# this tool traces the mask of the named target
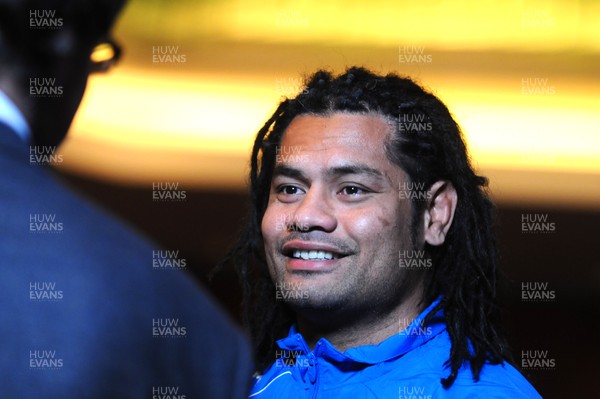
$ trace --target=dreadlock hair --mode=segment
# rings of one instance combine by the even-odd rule
[[[276,340],[286,335],[295,318],[293,311],[284,303],[276,301],[275,288],[267,269],[260,225],[267,206],[277,147],[292,120],[302,114],[327,116],[334,112],[375,113],[399,123],[385,149],[387,157],[407,173],[411,181],[426,189],[439,180],[449,181],[457,191],[458,201],[454,218],[443,245],[434,247],[426,244],[424,249],[433,262],[424,277],[424,302],[428,304],[441,296],[441,301],[427,316],[426,323],[442,308],[451,342],[451,352],[445,364],[451,373],[440,381],[448,389],[455,380],[461,367],[468,363],[476,382],[484,363],[498,364],[512,359],[500,323],[500,312],[496,305],[497,256],[493,227],[493,206],[486,193],[487,179],[473,172],[459,128],[444,104],[435,96],[408,78],[392,74],[381,77],[361,67],[352,67],[336,77],[322,69],[308,78],[302,91],[294,99],[284,99],[258,133],[252,149],[250,179],[250,206],[245,226],[237,242],[223,262],[233,262],[241,280],[243,295],[244,320],[250,331],[259,370],[263,370],[275,360]],[[412,205],[413,227],[425,208],[426,202],[418,201]],[[424,121],[426,128],[410,129],[404,121]]]

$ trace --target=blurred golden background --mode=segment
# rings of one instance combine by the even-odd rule
[[[176,250],[187,262],[187,270],[204,283],[233,316],[239,315],[240,292],[234,271],[226,269],[211,282],[205,277],[233,243],[245,212],[249,150],[256,133],[284,96],[294,96],[300,89],[303,77],[322,67],[339,73],[351,65],[363,65],[381,73],[394,72],[411,76],[433,91],[447,104],[462,127],[476,169],[490,178],[491,193],[498,207],[498,242],[503,280],[499,295],[517,366],[523,350],[547,350],[558,366],[552,370],[523,370],[544,398],[591,397],[600,390],[596,369],[600,351],[600,261],[597,255],[600,205],[600,0],[435,0],[413,1],[300,0],[255,2],[247,0],[131,0],[114,30],[114,38],[124,46],[123,61],[106,75],[92,75],[82,106],[61,151],[64,161],[57,169],[75,186],[128,221],[166,249]],[[522,282],[548,283],[558,299],[549,303],[528,303],[521,300]],[[151,185],[168,181],[187,193],[184,202],[153,202]],[[544,216],[557,227],[551,234],[523,234],[523,215]]]
[[[134,0],[129,3],[113,34],[126,48],[122,63],[107,75],[91,76],[89,87],[69,137],[61,150],[68,161],[63,164],[69,171],[128,184],[149,184],[157,180],[174,180],[193,187],[243,190],[249,149],[255,133],[273,111],[283,96],[293,96],[300,88],[303,76],[323,67],[340,73],[348,65],[363,65],[380,72],[394,71],[416,78],[445,101],[463,128],[476,167],[490,178],[493,197],[502,202],[545,203],[554,206],[600,207],[600,2],[581,0],[446,1],[382,1],[374,2],[322,0],[276,1],[184,1]]]

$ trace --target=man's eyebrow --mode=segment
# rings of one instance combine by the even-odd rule
[[[355,175],[366,174],[381,179],[385,179],[386,177],[381,171],[363,164],[348,164],[333,167],[327,170],[326,174],[331,178],[334,178],[346,175]],[[300,181],[307,182],[309,179],[302,171],[284,164],[279,164],[274,167],[273,177],[283,176],[295,179]]]
[[[284,164],[279,164],[275,166],[273,173],[273,177],[282,176],[291,178],[305,182],[308,181],[308,177],[304,173],[298,169],[288,166]]]
[[[345,175],[349,175],[356,174],[354,175],[365,174],[370,175],[377,178],[385,178],[385,175],[379,170],[363,164],[356,164],[352,163],[354,164],[350,164],[333,167],[327,171],[327,174],[333,177],[336,177]]]

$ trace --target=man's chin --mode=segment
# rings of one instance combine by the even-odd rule
[[[281,292],[279,295],[284,302],[295,311],[300,314],[306,312],[318,314],[320,311],[329,312],[334,311],[343,307],[343,303],[340,299],[329,296],[325,296],[320,293],[318,294],[308,290],[304,291],[301,290],[297,291]]]

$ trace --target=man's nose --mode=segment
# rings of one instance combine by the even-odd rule
[[[335,215],[335,210],[332,203],[333,201],[324,189],[318,187],[313,185],[303,197],[295,211],[293,216],[293,226],[294,230],[301,231],[322,230],[320,231],[330,232],[334,231],[337,226],[337,219]]]

